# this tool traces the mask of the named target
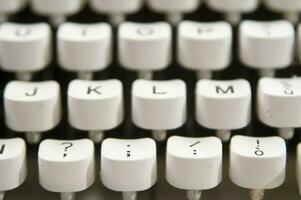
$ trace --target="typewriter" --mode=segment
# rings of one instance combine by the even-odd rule
[[[301,113],[301,29],[300,23],[301,1],[297,0],[0,0],[0,85],[1,93],[0,128],[0,200],[75,200],[184,200],[296,200],[300,198],[301,184],[301,147],[300,143]]]

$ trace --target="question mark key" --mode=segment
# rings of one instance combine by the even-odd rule
[[[47,190],[53,192],[64,193],[62,194],[69,193],[68,194],[77,192],[82,191],[90,187],[94,183],[95,177],[95,156],[94,143],[90,140],[86,139],[76,140],[53,140],[49,139],[44,141],[40,144],[38,153],[39,175],[39,180],[42,187]]]

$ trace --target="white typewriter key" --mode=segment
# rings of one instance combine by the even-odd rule
[[[26,150],[26,145],[23,139],[15,138],[17,139],[0,139],[0,181],[0,199],[3,200],[5,196],[5,192],[12,190],[22,185],[25,180],[27,176]]]
[[[27,0],[1,0],[0,3],[0,22],[2,22],[6,21],[9,16],[18,12],[24,8],[27,2]]]
[[[51,30],[48,24],[43,23],[31,24],[25,24],[5,23],[1,25],[0,34],[0,55],[1,67],[4,71],[16,73],[18,79],[27,81],[32,79],[33,72],[42,70],[49,65],[52,55],[51,40]]]
[[[132,14],[139,11],[142,6],[144,0],[89,0],[91,8],[95,11],[101,13],[109,15],[109,19],[110,23],[116,26],[118,25],[125,20],[127,14]]]
[[[26,132],[26,136],[29,143],[35,143],[39,142],[41,137],[41,133],[52,129],[58,125],[61,119],[61,108],[60,87],[58,83],[54,81],[36,82],[28,82],[12,81],[7,84],[5,88],[4,95],[4,99],[5,121],[6,125],[12,130],[18,132]]]
[[[196,118],[198,123],[204,127],[211,129],[217,130],[217,136],[224,141],[228,141],[231,136],[231,130],[240,129],[246,127],[250,123],[251,117],[251,86],[247,80],[239,79],[241,80],[220,81],[206,80],[202,80],[197,83],[196,94]]]
[[[95,177],[95,163],[94,146],[93,142],[87,139],[77,140],[52,140],[48,139],[43,141],[40,145],[38,155],[39,177],[39,181],[41,186],[45,189],[49,191],[54,192],[61,193],[61,200],[70,200],[75,198],[75,192],[79,192],[87,189],[94,183]]]
[[[77,13],[82,9],[84,0],[30,0],[31,2],[31,6],[34,12],[41,15],[45,16],[50,17],[50,18],[52,25],[57,26],[65,21],[65,17],[68,16],[73,15]]]
[[[186,87],[185,82],[181,80],[159,81],[137,80],[133,83],[132,92],[132,119],[135,125],[141,128],[153,131],[153,136],[155,140],[160,141],[165,140],[167,135],[166,132],[168,130],[176,129],[182,126],[186,121],[187,112],[186,109]]]
[[[300,18],[299,19],[299,15],[301,12],[301,1],[297,0],[284,0],[286,1],[280,0],[264,0],[266,7],[273,11],[281,13],[283,13],[287,20],[291,21],[293,23],[298,23]]]
[[[187,190],[187,196],[189,200],[198,200],[201,198],[201,194],[203,190],[208,190],[218,186],[222,179],[222,144],[220,140],[215,137],[199,138],[192,138],[174,136],[168,139],[167,148],[166,159],[166,178],[169,184],[175,187],[180,189]]]
[[[59,27],[58,34],[58,52],[59,62],[61,67],[69,71],[73,71],[77,72],[80,79],[93,79],[93,72],[102,70],[109,66],[112,60],[112,29],[109,24],[105,23],[86,24],[70,23],[64,23]]]
[[[301,128],[301,78],[289,78],[285,79],[275,78],[261,78],[258,84],[257,99],[257,110],[260,121],[269,126],[274,127],[279,129],[279,135],[285,139],[289,139],[293,138],[294,134],[294,128]]]
[[[148,190],[156,183],[157,179],[157,171],[156,148],[156,143],[151,139],[122,140],[118,139],[106,139],[103,143],[101,149],[101,169],[100,174],[102,183],[109,189],[115,191],[119,191],[123,192],[123,200],[135,200],[137,197],[137,192],[142,191]]]
[[[118,33],[118,55],[120,64],[127,69],[132,70],[138,71],[140,79],[152,79],[152,72],[165,69],[169,65],[171,61],[172,43],[172,33],[171,26],[167,23],[163,22],[153,23],[140,23],[124,22],[120,27]]]
[[[264,190],[277,188],[283,184],[285,180],[286,174],[286,143],[282,138],[278,137],[268,137],[264,138],[240,136],[234,136],[231,141],[230,148],[230,178],[233,183],[243,188],[251,190],[250,194],[251,200],[262,200],[264,197]]]
[[[97,143],[102,141],[104,131],[113,129],[122,123],[124,117],[123,102],[123,88],[122,83],[118,80],[92,81],[74,80],[69,84],[68,91],[68,110],[69,122],[71,126],[77,129],[85,131],[89,131],[90,137],[93,141]]]
[[[185,68],[197,71],[199,79],[206,78],[210,79],[213,71],[217,71],[222,70],[229,66],[231,61],[232,47],[232,29],[230,25],[225,22],[203,23],[196,22],[190,21],[185,21],[180,24],[178,30],[178,59],[180,64]]]
[[[248,13],[252,12],[256,10],[259,4],[259,0],[207,0],[208,6],[213,10],[218,12],[225,13],[226,17],[226,18],[231,24],[235,25],[239,23],[241,19],[241,14]]]
[[[146,1],[151,9],[156,12],[162,13],[166,13],[167,15],[167,19],[171,24],[176,25],[182,20],[182,15],[188,13],[194,12],[199,7],[201,0],[146,0]]]
[[[289,22],[284,20],[277,21],[272,21],[268,22],[258,21],[245,21],[241,23],[239,30],[239,45],[240,59],[242,63],[251,68],[259,69],[261,76],[274,76],[275,69],[282,69],[290,66],[292,62],[294,53],[295,33],[293,25]]]
[[[296,171],[297,177],[298,187],[300,195],[301,197],[301,143],[299,143],[297,147],[297,162]]]

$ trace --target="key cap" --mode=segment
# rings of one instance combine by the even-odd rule
[[[64,22],[65,21],[65,17],[73,15],[81,11],[83,5],[84,0],[35,0],[30,0],[31,2],[31,6],[33,11],[40,15],[50,17],[50,22],[51,20],[52,25],[57,26]]]
[[[231,139],[230,150],[230,178],[233,183],[243,188],[251,189],[251,200],[262,200],[264,196],[264,190],[277,188],[283,184],[285,180],[286,166],[286,146],[285,142],[282,138],[278,137],[269,137],[263,138],[257,137],[235,136]]]
[[[224,22],[202,23],[190,21],[184,21],[180,23],[178,30],[178,60],[180,64],[184,67],[188,69],[195,70],[198,72],[198,79],[207,78],[211,78],[213,71],[217,71],[222,70],[229,66],[231,61],[232,47],[232,28],[228,23]]]
[[[8,16],[14,14],[20,11],[26,6],[27,2],[27,0],[1,0],[0,3],[0,22],[8,21],[7,20]]]
[[[101,149],[101,180],[104,186],[111,190],[115,191],[119,191],[123,192],[123,200],[134,200],[137,196],[137,192],[148,190],[150,188],[156,183],[157,179],[157,172],[156,149],[156,143],[151,139],[146,138],[142,139],[130,140],[110,139],[107,139],[103,141]]]
[[[152,71],[156,71],[161,70],[167,68],[171,61],[172,31],[170,25],[164,22],[152,23],[137,23],[127,22],[122,24],[119,28],[118,35],[118,55],[120,64],[127,69],[132,70],[138,71],[139,75],[139,78],[146,79],[152,79]]]
[[[106,23],[87,24],[69,23],[64,23],[59,27],[58,34],[58,50],[59,62],[61,67],[69,71],[73,71],[78,72],[78,77],[82,79],[93,79],[93,72],[103,70],[109,66],[112,60],[112,28]]]
[[[294,53],[294,44],[295,40],[294,29],[293,25],[290,22],[282,20],[277,21],[272,21],[268,22],[258,21],[245,21],[240,25],[239,32],[240,37],[239,44],[240,59],[242,63],[251,68],[259,69],[262,76],[274,76],[274,69],[282,69],[288,67],[292,64],[292,60]]]
[[[49,26],[45,23],[27,24],[5,23],[1,25],[0,34],[0,54],[1,66],[4,71],[16,73],[18,79],[27,81],[32,79],[33,73],[44,69],[48,66],[52,58],[51,53],[52,49],[51,46],[52,42],[51,35],[51,30]]]
[[[45,189],[49,191],[54,192],[61,193],[61,200],[70,200],[74,198],[75,192],[79,192],[87,189],[94,183],[95,177],[95,164],[94,145],[92,141],[86,139],[76,140],[57,140],[47,139],[42,142],[39,147],[38,155],[39,177],[39,181],[41,186]]]
[[[120,24],[121,22],[125,21],[126,15],[131,14],[138,12],[141,8],[143,3],[143,0],[121,0],[123,1],[117,0],[89,0],[91,9],[95,11],[100,13],[109,15],[109,19],[110,23],[116,26]]]
[[[168,20],[171,24],[176,25],[181,21],[182,21],[182,15],[187,13],[191,13],[195,11],[199,7],[201,0],[146,0],[150,9],[156,12],[162,13],[166,13],[167,17],[167,22]]]
[[[124,117],[123,100],[123,87],[121,81],[117,80],[96,81],[92,81],[74,80],[69,84],[68,91],[68,110],[69,122],[71,126],[77,129],[85,131],[89,131],[90,138],[95,142],[98,143],[102,141],[103,135],[103,131],[114,129],[122,123]]]
[[[27,172],[26,151],[26,145],[23,139],[17,138],[13,139],[0,139],[0,177],[1,181],[0,182],[0,200],[4,199],[5,193],[7,191],[13,190],[23,184],[27,176]]]
[[[280,0],[264,0],[263,2],[265,3],[266,7],[275,12],[282,13],[283,13],[287,20],[291,21],[293,23],[297,24],[299,21],[299,15],[301,11],[301,2],[298,0],[284,0],[286,1]]]
[[[197,83],[196,94],[196,118],[198,123],[202,126],[209,129],[213,129],[217,130],[217,136],[224,141],[228,141],[231,136],[231,130],[240,129],[246,127],[250,123],[251,119],[251,88],[250,84],[247,80],[241,79],[236,80],[222,81],[202,80]]]
[[[259,0],[211,0],[207,0],[208,7],[215,11],[219,12],[224,13],[226,18],[231,24],[236,25],[240,22],[241,18],[241,14],[250,13],[256,10],[259,4]]]
[[[36,82],[31,82],[10,81],[6,86],[4,92],[4,100],[5,122],[8,128],[14,131],[19,132],[26,132],[26,136],[29,143],[36,143],[40,141],[42,135],[40,134],[43,132],[49,131],[58,125],[61,119],[61,110],[60,87],[58,83],[54,81]]]
[[[297,159],[296,174],[297,176],[298,188],[301,196],[301,144],[299,143],[297,147]]]
[[[169,138],[167,143],[166,166],[166,178],[169,184],[175,187],[180,189],[187,190],[187,196],[189,200],[199,200],[201,197],[202,190],[208,190],[218,186],[222,179],[222,145],[221,141],[217,138],[213,137],[201,138],[193,138],[174,136]]]
[[[185,82],[181,80],[159,81],[137,80],[133,83],[132,90],[132,119],[135,125],[143,129],[152,130],[153,132],[153,136],[157,141],[161,141],[165,140],[166,136],[166,130],[176,129],[182,126],[186,121],[186,117],[187,113],[186,109],[186,87]]]
[[[294,134],[294,128],[301,128],[301,88],[300,86],[301,82],[301,78],[263,78],[259,80],[257,92],[258,96],[257,101],[257,106],[258,116],[261,122],[268,126],[278,128],[279,135],[285,139],[289,139],[293,138]]]

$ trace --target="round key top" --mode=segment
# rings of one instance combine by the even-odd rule
[[[91,9],[97,12],[105,14],[108,14],[110,18],[109,20],[114,26],[118,25],[122,22],[125,21],[125,15],[130,14],[132,14],[136,12],[141,8],[143,1],[144,0],[89,0]]]
[[[208,6],[213,10],[218,12],[225,13],[226,17],[227,20],[231,23],[235,25],[239,23],[241,18],[241,14],[248,13],[252,12],[256,10],[259,4],[259,0],[207,0]]]
[[[287,19],[291,21],[293,23],[298,23],[300,18],[299,19],[299,15],[301,12],[301,1],[297,0],[284,0],[286,1],[280,0],[264,0],[266,7],[273,11],[280,13],[283,13]]]
[[[45,23],[27,24],[5,23],[1,25],[0,34],[0,54],[1,66],[4,71],[16,73],[18,79],[27,81],[31,80],[34,72],[40,71],[46,68],[49,64],[52,58],[52,35],[51,30],[49,25]]]
[[[261,122],[271,127],[278,128],[279,135],[285,139],[289,139],[293,138],[294,134],[294,128],[301,128],[301,78],[263,78],[259,80],[257,92],[258,95],[257,100],[257,106],[258,116]]]
[[[18,132],[26,132],[26,136],[29,143],[37,143],[41,138],[41,133],[52,129],[56,127],[59,123],[61,119],[61,110],[60,87],[58,83],[54,81],[36,82],[28,82],[12,81],[7,84],[5,88],[4,95],[4,100],[5,122],[8,127],[12,130]]]
[[[151,139],[122,140],[118,139],[107,139],[103,141],[101,151],[101,171],[100,173],[102,182],[104,186],[114,191],[119,191],[123,192],[123,200],[131,200],[136,199],[137,193],[135,192],[144,191],[152,187],[156,183],[157,179],[157,172],[156,149],[156,143]]]
[[[74,80],[69,84],[68,91],[68,110],[69,122],[71,126],[77,129],[85,131],[89,131],[90,137],[94,142],[101,142],[103,135],[103,131],[105,131],[113,129],[120,125],[123,120],[124,116],[123,105],[123,88],[122,83],[118,80],[92,81]]]
[[[169,66],[171,61],[172,43],[172,31],[170,25],[164,22],[150,23],[137,23],[127,22],[121,24],[118,31],[118,55],[120,64],[127,69],[138,71],[139,78],[144,79],[152,79],[152,71],[162,70]]]
[[[1,178],[0,185],[0,200],[4,199],[5,193],[7,191],[12,190],[22,185],[25,180],[27,176],[27,172],[26,151],[26,145],[23,139],[17,138],[15,139],[0,139],[0,180]]]
[[[198,75],[198,78],[211,78],[213,71],[219,71],[224,69],[229,66],[231,61],[232,49],[232,28],[228,23],[224,22],[202,23],[190,21],[185,21],[180,23],[178,30],[178,59],[181,65],[186,68],[197,71]]]
[[[264,195],[264,190],[268,189],[272,189],[276,188],[280,186],[284,183],[286,174],[286,146],[285,142],[282,138],[278,137],[269,137],[263,138],[257,137],[235,136],[231,139],[230,150],[230,177],[233,183],[243,188],[251,189],[251,200],[262,200]]]
[[[94,182],[95,178],[95,166],[94,149],[94,145],[92,141],[86,139],[78,140],[52,140],[48,139],[43,141],[40,145],[38,154],[39,174],[39,181],[42,187],[48,191],[61,193],[61,200],[69,200],[74,196],[74,192],[79,192],[85,190],[91,186]]]
[[[74,71],[78,73],[78,77],[82,79],[93,79],[93,72],[99,71],[104,69],[109,66],[112,60],[112,28],[106,23],[87,24],[69,23],[63,23],[59,28],[57,36],[58,46],[58,54],[60,66],[65,69],[69,71]]]
[[[166,135],[166,130],[170,130],[180,128],[186,121],[186,85],[182,80],[160,81],[137,80],[133,83],[132,90],[132,119],[135,125],[141,128],[153,131],[153,136],[156,140],[160,141],[165,139]]]
[[[149,6],[153,11],[161,13],[166,13],[167,15],[167,19],[171,24],[175,25],[179,23],[182,19],[182,14],[190,13],[193,12],[199,7],[201,0],[147,0],[147,2]]]
[[[243,21],[240,26],[239,31],[239,47],[240,59],[242,63],[251,68],[259,69],[262,76],[274,76],[274,71],[277,69],[281,69],[289,67],[292,64],[294,52],[295,34],[294,27],[290,22],[282,20],[277,21]]]
[[[251,87],[249,82],[245,80],[241,79],[241,80],[218,81],[208,80],[202,80],[197,83],[196,94],[196,118],[198,123],[206,128],[213,129],[217,130],[217,135],[224,141],[228,141],[231,136],[231,130],[240,129],[246,127],[250,123],[251,119]]]
[[[2,22],[6,21],[8,16],[16,13],[23,9],[27,3],[27,0],[1,0],[0,3],[0,22]]]
[[[189,200],[199,200],[201,195],[202,190],[208,190],[218,186],[222,179],[222,145],[221,141],[217,138],[213,137],[201,138],[191,138],[174,136],[168,139],[166,157],[166,178],[169,183],[173,186],[180,189],[187,190],[187,195]]]
[[[54,26],[58,26],[60,24],[64,21],[65,21],[65,17],[68,16],[73,15],[79,12],[83,6],[83,0],[30,0],[31,2],[31,6],[34,12],[41,15],[50,17],[51,21],[51,22]]]

